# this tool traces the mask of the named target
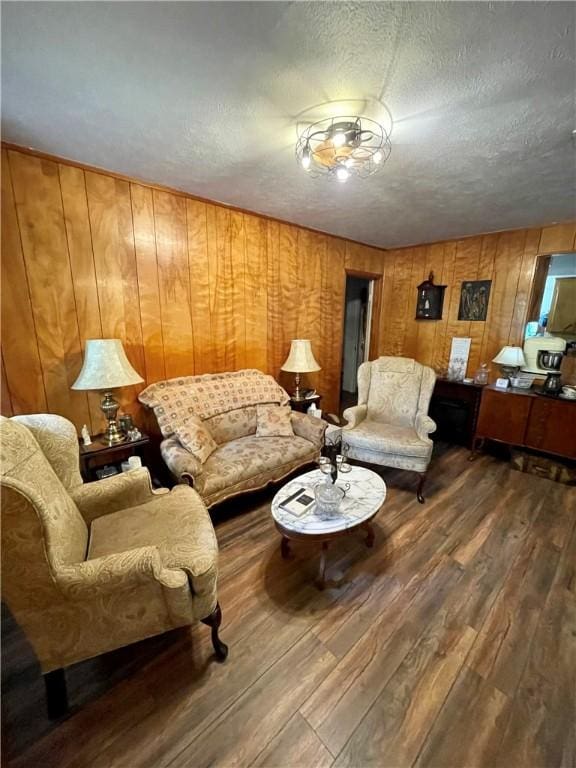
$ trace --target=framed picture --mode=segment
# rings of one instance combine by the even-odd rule
[[[461,289],[458,320],[471,321],[485,321],[487,316],[487,312],[491,286],[491,280],[483,280],[481,281],[466,281],[461,283]]]
[[[444,294],[446,286],[442,285],[434,285],[433,280],[433,273],[431,272],[427,280],[420,284],[417,288],[418,293],[416,311],[416,320],[437,320],[442,318]]]

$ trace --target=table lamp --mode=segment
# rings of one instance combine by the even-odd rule
[[[119,339],[86,340],[83,366],[78,377],[71,388],[75,390],[103,390],[104,394],[101,404],[101,408],[107,420],[107,427],[102,439],[105,444],[112,445],[123,442],[126,438],[118,427],[116,419],[119,403],[112,395],[110,390],[136,384],[143,381],[142,377],[136,372],[129,362],[122,345]]]
[[[522,348],[513,346],[504,346],[498,355],[492,360],[500,366],[503,377],[510,378],[516,375],[521,367],[526,365],[526,363]]]
[[[295,339],[291,341],[291,348],[287,359],[280,369],[287,372],[295,373],[295,389],[292,397],[296,400],[302,399],[302,395],[300,389],[300,374],[303,373],[313,372],[321,370],[313,354],[310,340],[306,339]]]

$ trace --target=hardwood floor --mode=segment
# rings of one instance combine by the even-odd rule
[[[38,672],[19,632],[8,622],[4,651],[4,754],[13,766],[103,767],[254,766],[397,768],[403,766],[545,768],[576,765],[576,489],[511,470],[507,463],[486,455],[470,463],[465,449],[437,447],[424,505],[417,504],[413,479],[408,473],[382,470],[389,488],[387,502],[376,520],[376,544],[368,551],[361,537],[337,540],[330,551],[329,577],[344,576],[340,586],[320,592],[313,585],[318,556],[305,545],[293,545],[294,560],[283,562],[268,511],[272,490],[221,507],[216,520],[221,553],[220,599],[224,617],[222,637],[231,649],[226,664],[212,663],[209,631],[199,624],[80,665],[68,672],[72,704],[81,704],[66,721],[53,725],[46,720]]]

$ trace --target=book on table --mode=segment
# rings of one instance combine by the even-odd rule
[[[302,487],[279,504],[281,508],[298,517],[302,516],[314,505],[315,501],[313,493],[308,489]]]

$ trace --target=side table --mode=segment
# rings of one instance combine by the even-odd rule
[[[292,410],[300,412],[306,413],[311,404],[315,404],[318,409],[320,407],[321,395],[316,394],[316,395],[309,397],[296,399],[292,397],[290,399],[290,405]]]
[[[429,414],[437,425],[437,430],[431,436],[434,441],[438,439],[472,448],[484,385],[471,384],[439,378],[436,381],[431,400]]]
[[[100,441],[101,435],[93,436],[91,445],[85,446],[80,440],[80,471],[85,482],[97,480],[96,469],[109,464],[120,465],[123,460],[132,455],[140,455],[143,463],[146,467],[150,443],[150,439],[148,435],[143,434],[138,440],[128,441],[110,446]]]

